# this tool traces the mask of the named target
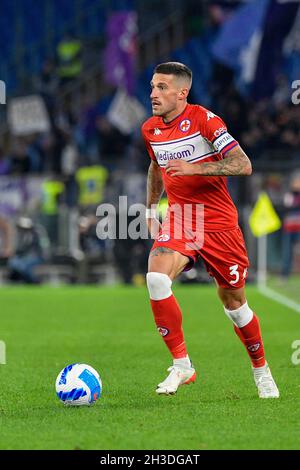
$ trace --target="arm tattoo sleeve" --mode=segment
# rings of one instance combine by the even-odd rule
[[[164,188],[163,182],[161,174],[161,171],[159,167],[155,162],[151,162],[148,172],[147,183],[147,205],[148,209],[152,204],[157,204],[161,198]]]
[[[222,160],[217,162],[209,162],[201,164],[200,174],[206,176],[225,176],[246,175],[250,175],[252,171],[251,163],[248,157],[241,148],[239,145],[228,152],[226,157]]]

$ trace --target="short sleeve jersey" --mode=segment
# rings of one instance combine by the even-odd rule
[[[227,188],[227,178],[223,176],[184,176],[172,177],[164,171],[169,160],[180,159],[193,164],[205,162],[216,162],[226,157],[226,153],[239,144],[228,132],[225,124],[220,118],[210,111],[199,105],[187,104],[185,110],[169,123],[165,123],[161,117],[155,116],[148,119],[142,126],[142,133],[150,158],[158,163],[161,169],[165,190],[167,194],[169,205],[178,204],[202,204],[204,208],[204,230],[214,232],[230,230],[238,226],[238,214]]]

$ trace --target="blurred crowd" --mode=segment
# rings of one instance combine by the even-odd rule
[[[53,88],[53,93],[47,95],[48,110],[52,124],[51,132],[44,134],[35,134],[24,137],[11,138],[7,136],[6,140],[0,149],[0,175],[44,174],[52,172],[63,177],[74,175],[79,167],[90,165],[103,165],[109,170],[113,171],[121,167],[137,166],[144,172],[147,167],[147,161],[138,130],[130,135],[125,135],[108,120],[107,112],[116,90],[108,89],[106,94],[96,102],[91,101],[88,91],[84,93],[75,111],[68,99],[55,108],[55,97],[59,95],[59,88]],[[300,160],[300,106],[296,106],[291,102],[290,91],[286,83],[286,89],[279,89],[271,99],[254,103],[243,98],[232,85],[222,92],[221,96],[213,97],[213,110],[221,115],[231,133],[240,143],[251,159],[270,159],[279,158]]]
[[[300,165],[300,107],[293,104],[291,99],[292,91],[286,77],[282,74],[278,80],[278,86],[273,95],[266,99],[256,102],[241,95],[234,85],[232,72],[218,64],[215,70],[215,83],[213,82],[211,88],[213,101],[216,105],[217,111],[226,123],[230,132],[239,142],[251,159],[270,160],[279,159],[287,161],[292,160],[298,160]]]

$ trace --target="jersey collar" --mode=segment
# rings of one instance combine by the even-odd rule
[[[170,121],[167,123],[166,124],[161,116],[162,127],[170,127],[176,125],[181,120],[183,115],[186,111],[189,105],[189,103],[187,103],[183,111],[178,115]]]

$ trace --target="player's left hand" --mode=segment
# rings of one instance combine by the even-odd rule
[[[174,176],[191,176],[195,174],[195,168],[193,164],[180,160],[172,160],[167,163],[166,169],[166,173],[173,177]]]

